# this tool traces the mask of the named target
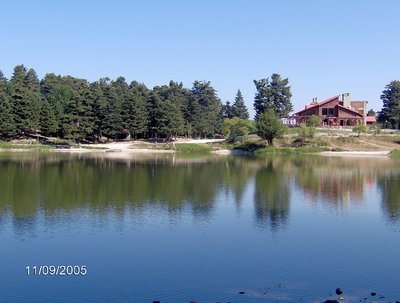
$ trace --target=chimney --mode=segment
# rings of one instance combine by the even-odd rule
[[[347,108],[348,108],[352,107],[350,105],[351,97],[350,93],[345,93],[343,94],[342,95],[343,106]]]

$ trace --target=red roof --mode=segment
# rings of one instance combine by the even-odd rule
[[[295,115],[296,115],[303,112],[315,107],[320,106],[336,99],[339,98],[339,95],[335,96],[334,96],[319,103],[313,104],[308,105],[307,108],[306,108],[295,113]]]
[[[374,116],[367,116],[366,118],[366,122],[369,123],[375,123],[376,121],[376,117]]]
[[[356,111],[350,108],[347,108],[341,105],[338,105],[338,107],[352,113],[352,114],[356,114],[360,116],[361,117],[363,117],[363,115]]]

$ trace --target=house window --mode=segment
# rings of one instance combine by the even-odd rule
[[[322,111],[322,115],[329,116],[333,116],[334,114],[334,108],[323,108]]]

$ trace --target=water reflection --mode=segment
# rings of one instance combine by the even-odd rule
[[[307,199],[313,203],[318,203],[321,201],[333,207],[338,207],[342,208],[347,207],[353,203],[362,203],[364,199],[365,187],[365,173],[361,168],[363,164],[358,162],[347,163],[347,159],[337,158],[328,160],[325,158],[315,158],[313,159],[301,158],[294,161],[296,168],[296,185],[302,189],[306,195]]]
[[[255,214],[258,225],[262,227],[269,225],[272,231],[276,231],[286,224],[288,219],[290,204],[289,177],[282,162],[268,158],[265,165],[257,171],[256,176],[254,201],[255,205]]]
[[[391,174],[388,176],[378,176],[377,183],[382,195],[381,205],[383,210],[383,212],[387,219],[392,223],[398,221],[400,218],[400,174]]]
[[[376,186],[380,191],[381,207],[385,217],[392,222],[400,219],[400,169],[398,161],[387,158],[357,158],[291,157],[257,158],[239,157],[210,157],[188,158],[171,155],[155,156],[151,155],[128,157],[113,155],[95,154],[91,155],[25,154],[0,155],[0,225],[5,214],[12,214],[14,230],[19,234],[33,230],[39,213],[48,221],[61,213],[72,218],[82,210],[87,210],[91,213],[102,215],[111,212],[121,215],[129,209],[139,215],[147,209],[158,209],[167,213],[171,218],[181,213],[190,213],[193,217],[208,221],[212,216],[218,199],[223,195],[233,197],[232,201],[238,209],[246,203],[254,208],[254,218],[258,226],[276,231],[288,224],[292,195],[293,190],[303,193],[305,200],[313,205],[327,205],[331,208],[343,209],[354,204],[365,203],[367,190]]]

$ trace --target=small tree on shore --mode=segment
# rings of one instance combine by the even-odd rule
[[[302,123],[299,128],[298,130],[298,134],[301,141],[301,143],[303,146],[307,139],[311,139],[314,138],[315,134],[315,127],[311,127],[306,125],[307,124]]]
[[[255,126],[253,121],[247,119],[243,119],[236,117],[235,117],[231,119],[225,119],[223,123],[223,131],[224,135],[227,135],[229,140],[233,140],[238,136],[244,136],[255,130]]]
[[[306,122],[306,126],[311,127],[317,127],[321,126],[321,121],[319,117],[315,115],[312,115]]]
[[[285,132],[286,128],[281,121],[279,117],[275,114],[274,110],[270,109],[268,111],[261,113],[256,121],[256,125],[257,133],[260,137],[268,142],[268,145],[273,145],[273,140],[277,137],[283,136]]]
[[[361,133],[365,133],[367,131],[367,127],[363,124],[358,124],[353,127],[352,131],[358,134],[358,137],[360,137]]]

